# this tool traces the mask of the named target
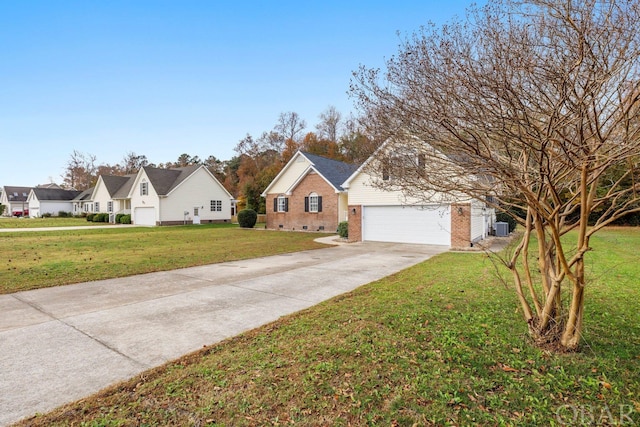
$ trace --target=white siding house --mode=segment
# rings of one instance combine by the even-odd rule
[[[371,167],[378,161],[375,153],[354,173],[341,185],[348,190],[349,216],[349,239],[355,241],[375,241],[441,245],[453,247],[467,247],[488,236],[492,226],[493,210],[488,208],[483,201],[472,199],[462,195],[456,196],[440,193],[423,194],[419,197],[406,196],[404,191],[392,189],[393,177],[372,175],[381,168]],[[379,149],[384,150],[384,145]]]
[[[231,206],[233,198],[206,167],[194,165],[182,168],[170,169],[162,169],[147,167],[142,168],[134,178],[128,196],[130,203],[133,223],[140,225],[164,225],[190,223],[227,222],[231,220]]]

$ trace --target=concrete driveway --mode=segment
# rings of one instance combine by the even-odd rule
[[[101,389],[195,350],[265,324],[418,263],[448,249],[444,247],[377,243],[357,243],[270,257],[210,265],[17,293],[0,296],[0,425],[5,425],[89,395]]]

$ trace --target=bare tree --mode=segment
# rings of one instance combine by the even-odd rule
[[[63,186],[67,188],[71,188],[83,191],[93,186],[97,178],[96,174],[97,170],[96,163],[96,156],[80,152],[81,151],[74,150],[71,154],[69,159],[66,165],[64,174],[62,175],[63,181]]]
[[[148,165],[149,165],[148,158],[144,155],[138,155],[134,152],[129,152],[123,157],[121,168],[124,175],[130,174],[137,173],[139,169]]]
[[[296,141],[306,127],[306,122],[302,119],[299,116],[296,112],[288,112],[279,114],[278,122],[273,130],[282,135],[282,140],[285,141],[289,140]]]
[[[336,143],[338,142],[342,117],[341,113],[333,106],[329,106],[326,110],[319,115],[320,121],[316,126],[317,133],[320,138]]]
[[[513,276],[515,291],[530,332],[537,344],[569,350],[578,349],[583,328],[586,279],[584,265],[591,235],[625,214],[640,211],[640,46],[637,25],[640,20],[640,3],[636,0],[531,0],[527,1],[491,0],[486,7],[471,9],[466,22],[426,27],[403,42],[397,55],[387,62],[386,75],[364,68],[355,73],[352,90],[372,129],[389,140],[387,150],[379,150],[393,155],[375,163],[379,173],[389,159],[403,170],[391,183],[411,195],[425,199],[437,192],[456,197],[482,198],[493,193],[502,208],[525,213],[519,220],[524,230],[521,241],[505,264]],[[575,241],[561,239],[571,230],[575,233]],[[534,239],[538,247],[530,254],[529,243]],[[423,162],[416,161],[416,152],[421,153]],[[588,222],[596,213],[593,226]]]

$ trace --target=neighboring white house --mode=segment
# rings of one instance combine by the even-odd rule
[[[27,198],[28,209],[30,217],[41,217],[47,214],[56,216],[61,212],[73,213],[73,199],[78,196],[81,192],[72,190],[66,190],[58,188],[43,188],[37,187],[31,189]]]
[[[94,213],[105,212],[109,214],[109,222],[114,222],[116,213],[127,214],[131,213],[131,205],[128,196],[132,184],[137,174],[131,174],[133,175],[119,176],[103,175],[99,176],[96,184],[88,198],[88,203],[84,203],[84,209]]]
[[[194,165],[181,168],[167,169],[144,167],[134,176],[130,180],[130,186],[124,185],[114,194],[114,202],[118,200],[120,208],[128,203],[130,207],[120,212],[125,213],[130,212],[132,216],[132,223],[140,225],[166,225],[192,223],[230,222],[231,218],[232,196],[205,166]],[[106,207],[99,206],[101,211],[106,212]],[[125,196],[122,189],[130,189]]]
[[[349,209],[349,238],[353,241],[374,241],[442,245],[453,247],[467,247],[488,236],[492,228],[495,216],[493,209],[489,209],[483,201],[462,196],[453,200],[450,195],[435,193],[427,197],[414,198],[408,197],[400,190],[381,189],[377,182],[394,178],[389,176],[372,176],[370,170],[377,169],[367,167],[371,162],[378,161],[375,153],[341,185],[348,191]]]
[[[31,187],[10,186],[6,186],[2,188],[2,193],[0,197],[0,204],[6,206],[2,215],[8,217],[15,216],[27,216],[29,211],[27,199],[30,191],[31,191]]]

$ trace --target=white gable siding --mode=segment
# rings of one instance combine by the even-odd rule
[[[159,221],[159,198],[149,179],[143,169],[141,169],[136,177],[130,192],[132,213],[133,215],[136,207],[140,207],[144,208],[155,207],[155,222]],[[140,193],[140,182],[148,182],[148,195],[142,196]],[[133,221],[136,216],[132,216]]]
[[[221,184],[214,179],[203,167],[197,170],[177,187],[166,197],[160,199],[159,221],[163,222],[168,221],[181,221],[185,219],[184,212],[189,211],[187,220],[193,220],[194,214],[194,207],[198,207],[200,221],[218,221],[231,219],[231,202],[230,197]],[[211,205],[211,200],[220,200],[222,203],[222,210],[212,212],[210,207]]]
[[[94,210],[97,214],[97,212],[107,213],[107,202],[112,200],[106,187],[103,182],[102,177],[100,177],[93,192],[93,199],[94,207],[96,202],[99,203],[99,212]]]
[[[298,155],[295,161],[293,161],[269,190],[269,194],[283,194],[291,187],[304,171],[306,169],[312,164],[302,155]]]
[[[421,202],[413,199],[406,199],[401,191],[390,191],[377,188],[373,186],[373,178],[365,172],[361,172],[352,180],[348,189],[348,197],[350,205],[391,205],[418,204]]]

